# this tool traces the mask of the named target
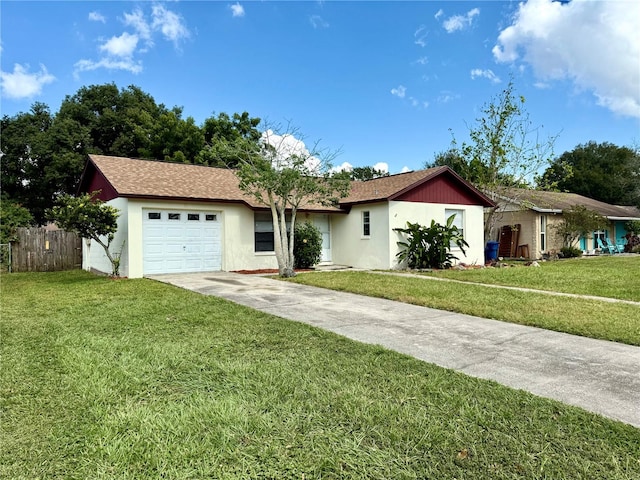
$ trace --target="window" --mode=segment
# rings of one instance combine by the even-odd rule
[[[199,214],[189,213],[188,216],[188,220],[191,221],[199,221],[200,217],[200,215]]]
[[[159,212],[149,212],[148,215],[148,219],[151,220],[160,220],[161,218],[161,213]]]
[[[274,246],[273,223],[271,214],[267,212],[255,212],[254,217],[255,247],[255,252],[269,252],[274,251]]]
[[[454,219],[452,225],[456,227],[464,240],[464,210],[456,209],[445,209],[445,222],[452,216],[454,216]],[[456,245],[453,241],[450,246],[453,248]]]
[[[205,221],[217,221],[217,216],[214,214],[206,214],[205,217]]]
[[[540,251],[542,252],[546,251],[547,247],[546,242],[547,217],[546,215],[545,215],[541,215],[540,218]]]
[[[180,220],[180,214],[178,213],[169,213],[168,215],[168,219],[171,220]]]
[[[254,244],[255,252],[272,252],[275,250],[274,243],[274,232],[272,216],[270,212],[254,212]],[[290,231],[290,217],[287,215],[287,231]]]
[[[370,212],[368,211],[363,211],[362,214],[362,235],[365,237],[370,237]]]
[[[599,240],[604,246],[605,242],[605,238],[609,235],[607,231],[599,230],[593,232],[593,236],[594,248],[600,248],[600,243],[597,241]]]

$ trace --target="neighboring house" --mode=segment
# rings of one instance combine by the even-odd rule
[[[559,251],[563,245],[554,228],[562,219],[563,212],[577,205],[581,205],[604,216],[609,222],[609,227],[605,230],[593,232],[587,236],[580,238],[575,246],[587,253],[593,253],[598,248],[596,238],[607,238],[619,244],[624,244],[626,232],[624,225],[628,220],[640,220],[640,209],[629,206],[612,205],[573,193],[551,192],[521,189],[511,189],[509,194],[498,200],[500,208],[498,212],[495,231],[497,236],[496,241],[500,241],[501,227],[519,226],[517,234],[517,246],[527,247],[518,249],[516,256],[528,250],[528,257],[537,258],[552,251]]]
[[[120,210],[119,227],[112,244],[112,250],[121,251],[121,274],[133,278],[151,274],[224,270],[229,271],[277,268],[270,210],[239,189],[238,177],[229,169],[97,155],[90,155],[80,183],[80,192],[100,191],[99,198]],[[361,268],[389,269],[398,267],[397,258],[399,235],[392,229],[406,226],[407,221],[428,225],[433,219],[442,224],[453,213],[469,245],[465,256],[458,252],[461,263],[484,263],[483,208],[493,206],[492,201],[446,166],[384,177],[362,182],[353,182],[350,195],[333,208],[309,203],[300,207],[296,221],[311,221],[322,231],[323,241],[322,261]],[[85,246],[85,267],[104,272],[110,272],[110,265],[102,249]]]

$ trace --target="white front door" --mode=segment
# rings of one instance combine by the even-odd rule
[[[331,262],[331,242],[330,223],[330,219],[329,215],[314,215],[314,224],[320,231],[322,235],[322,247],[321,262]]]
[[[152,274],[207,271],[221,270],[221,231],[219,214],[209,212],[195,211],[159,210],[144,209],[143,214],[143,274]]]

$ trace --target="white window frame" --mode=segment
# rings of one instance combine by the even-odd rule
[[[447,208],[445,211],[445,223],[451,215],[455,215],[453,225],[457,227],[462,232],[462,236],[466,241],[465,234],[465,209],[451,209]],[[450,246],[451,248],[460,249],[454,242],[451,242]]]
[[[369,239],[371,236],[371,212],[368,210],[366,210],[361,212],[361,238],[365,239]]]
[[[540,215],[540,251],[544,253],[547,249],[547,216],[545,215]]]

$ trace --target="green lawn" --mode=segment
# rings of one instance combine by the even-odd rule
[[[404,302],[423,306],[564,332],[578,335],[636,345],[640,345],[640,306],[625,304],[516,291],[464,283],[435,281],[412,276],[353,271],[302,273],[288,281]],[[525,275],[530,269],[522,267],[503,270],[520,271]],[[479,275],[474,281],[480,281]],[[523,282],[523,286],[530,285]]]
[[[475,269],[463,271],[449,270],[431,272],[426,275],[464,281],[532,288],[536,289],[625,299],[640,302],[640,256],[600,256],[548,262],[540,262],[541,268],[525,267],[523,263],[516,263],[514,268],[497,268]]]
[[[375,346],[360,344],[303,324],[288,321],[224,301],[147,280],[113,280],[79,272],[2,275],[0,410],[0,477],[15,479],[54,478],[85,479],[206,478],[377,479],[640,479],[640,430],[581,410],[431,365]]]

